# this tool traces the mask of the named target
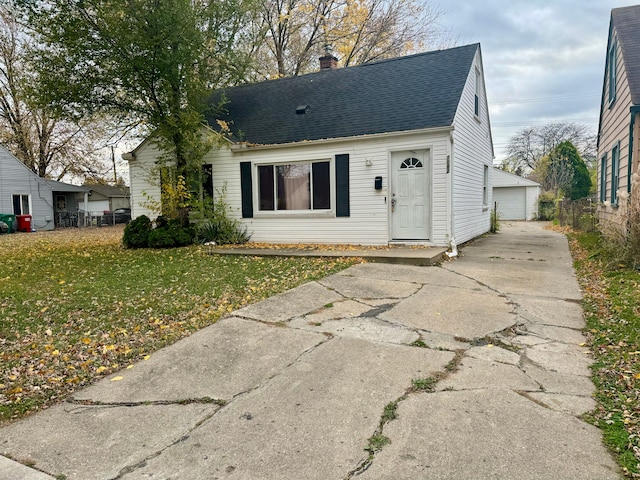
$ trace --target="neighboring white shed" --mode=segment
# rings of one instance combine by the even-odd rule
[[[40,178],[4,147],[0,145],[0,213],[20,215],[32,215],[31,226],[37,230],[50,230],[54,228],[53,216],[52,193],[51,188],[44,179]]]
[[[537,218],[538,214],[538,198],[541,188],[540,184],[531,180],[494,168],[493,177],[493,200],[497,205],[498,215],[501,220],[533,220]]]

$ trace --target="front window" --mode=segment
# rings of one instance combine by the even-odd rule
[[[260,211],[327,210],[331,209],[330,161],[318,161],[316,162],[299,162],[287,164],[269,165],[261,165],[257,166],[258,178],[258,206]]]
[[[15,194],[13,197],[13,209],[15,215],[25,215],[30,214],[30,206],[29,195]]]

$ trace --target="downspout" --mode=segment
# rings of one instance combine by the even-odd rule
[[[453,189],[454,161],[454,142],[453,131],[450,131],[450,140],[449,151],[447,157],[447,186],[449,194],[449,200],[447,203],[447,217],[448,219],[447,238],[449,242],[455,244],[455,231],[453,213],[454,192]]]
[[[636,115],[640,113],[640,105],[634,105],[630,107],[630,116],[629,139],[628,162],[627,189],[627,193],[631,193],[631,179],[633,172],[633,145],[634,135],[635,119]]]

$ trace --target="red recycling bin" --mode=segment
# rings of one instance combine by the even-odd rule
[[[31,232],[32,228],[31,229],[32,217],[31,215],[16,215],[17,225],[17,230],[23,232]]]

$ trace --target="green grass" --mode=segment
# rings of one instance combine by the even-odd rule
[[[438,379],[433,377],[427,377],[429,378],[413,379],[412,382],[412,388],[414,391],[431,392],[435,392],[435,387],[438,382]]]
[[[625,474],[630,477],[638,474],[640,458],[633,452],[640,450],[640,272],[618,259],[616,249],[602,240],[598,234],[579,233],[569,235],[576,270],[583,292],[585,317],[590,347],[594,354],[593,379],[596,389],[595,397],[599,405],[595,412],[587,418],[602,429],[605,443],[616,456]]]
[[[196,246],[165,250],[126,250],[121,247],[121,228],[98,229],[6,235],[0,237],[0,423],[23,416],[46,405],[59,401],[80,387],[143,358],[160,348],[212,323],[236,309],[309,281],[326,276],[355,263],[344,259],[254,257],[209,255],[205,248]]]

